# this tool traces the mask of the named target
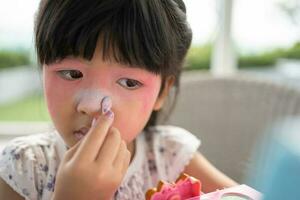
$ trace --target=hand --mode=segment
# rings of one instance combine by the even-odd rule
[[[130,160],[130,153],[127,148],[126,143],[121,138],[119,131],[115,128],[111,126],[113,119],[113,111],[109,111],[105,114],[100,115],[95,124],[89,131],[85,137],[67,151],[57,173],[54,195],[53,199],[58,200],[68,199],[77,200],[107,200],[112,198],[116,190],[120,184],[127,170]]]

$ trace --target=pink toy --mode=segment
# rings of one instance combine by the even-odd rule
[[[168,183],[161,181],[158,183],[157,188],[153,188],[147,191],[146,196],[146,200],[180,200],[187,199],[195,197],[200,196],[201,186],[201,185],[200,181],[196,179],[185,174],[181,174],[179,178],[177,179],[175,183]]]
[[[175,183],[168,183],[161,181],[158,183],[157,188],[154,188],[147,191],[146,196],[146,200],[258,200],[262,199],[262,194],[254,189],[246,185],[241,185],[221,190],[217,190],[217,191],[205,194],[201,194],[201,185],[200,181],[192,177],[182,173]]]

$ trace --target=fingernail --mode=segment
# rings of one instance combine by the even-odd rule
[[[104,114],[108,112],[110,110],[112,106],[112,102],[110,97],[109,96],[105,96],[107,97],[104,97],[101,104],[102,114]]]
[[[114,117],[114,113],[110,110],[109,110],[104,114],[106,118],[107,117],[109,119],[115,118]]]

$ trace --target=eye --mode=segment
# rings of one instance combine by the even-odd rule
[[[82,72],[81,72],[77,70],[59,70],[61,71],[57,71],[58,75],[64,79],[74,81],[72,80],[76,80],[82,78],[83,76]]]
[[[136,80],[132,79],[124,78],[122,78],[117,81],[121,86],[126,88],[130,90],[134,90],[140,88],[142,85],[143,87],[143,84]]]

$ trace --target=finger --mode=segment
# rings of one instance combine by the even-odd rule
[[[117,128],[111,127],[108,134],[107,135],[100,150],[96,159],[96,162],[100,164],[103,163],[109,164],[113,164],[113,162],[119,151],[121,146],[121,141],[122,141],[120,133]]]
[[[113,165],[116,169],[120,171],[124,171],[124,167],[126,167],[126,169],[129,164],[130,158],[130,153],[125,142],[126,141],[122,141],[120,147],[120,149],[114,161],[113,160]]]
[[[129,166],[131,159],[131,154],[129,150],[126,150],[125,158],[124,159],[123,164],[123,168],[121,170],[123,174],[125,174]]]
[[[122,166],[123,161],[125,157],[127,148],[126,145],[125,141],[122,140],[120,144],[119,150],[118,153],[114,159],[113,164],[114,167],[117,167]]]
[[[114,115],[114,113],[110,110],[105,113],[106,114],[101,114],[97,120],[96,121],[94,125],[89,131],[86,136],[82,139],[82,143],[79,147],[77,152],[75,156],[79,159],[81,160],[85,160],[94,161],[96,158],[101,147],[108,132],[113,121]]]
[[[74,145],[67,150],[65,155],[64,158],[66,160],[70,160],[74,155],[78,149],[82,141],[81,139],[80,141],[79,141]]]

